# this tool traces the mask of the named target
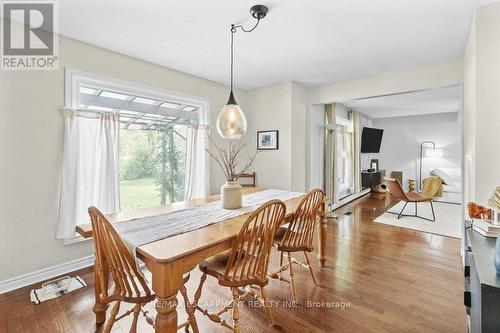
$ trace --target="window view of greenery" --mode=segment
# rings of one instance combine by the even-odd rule
[[[187,126],[181,125],[175,126],[161,129],[142,130],[136,129],[120,129],[120,185],[121,211],[127,211],[139,208],[155,206],[184,199],[184,186]]]

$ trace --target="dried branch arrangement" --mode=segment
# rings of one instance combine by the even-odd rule
[[[498,211],[500,211],[500,186],[498,187],[497,187],[495,191],[492,195],[488,202],[490,206],[491,207]]]
[[[210,156],[216,161],[222,170],[227,181],[237,181],[240,174],[247,171],[253,163],[257,154],[257,150],[253,153],[248,163],[242,165],[241,163],[242,153],[247,146],[247,144],[243,143],[242,139],[232,140],[228,140],[228,147],[223,147],[215,141],[210,132],[207,131],[206,135],[210,144],[213,148],[213,152],[210,147],[205,147],[205,149]]]

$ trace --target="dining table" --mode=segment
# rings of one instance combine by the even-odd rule
[[[230,249],[242,225],[250,213],[239,215],[198,229],[182,233],[136,247],[136,257],[144,262],[147,268],[151,273],[152,287],[157,299],[155,306],[157,313],[155,320],[155,333],[172,333],[177,332],[178,321],[177,308],[177,295],[183,284],[183,275],[191,271],[201,262],[210,257],[221,253]],[[105,215],[109,222],[113,224],[125,221],[129,221],[145,217],[161,215],[209,204],[221,199],[219,194],[190,200],[165,204],[158,206],[114,213]],[[325,253],[327,228],[326,207],[326,199],[318,213],[318,259],[320,268],[325,267],[326,257]],[[101,324],[105,322],[107,305],[100,302],[101,288],[105,288],[98,281],[109,281],[109,274],[102,280],[98,271],[94,269],[95,289],[95,303],[93,310],[96,316],[96,324]],[[286,214],[282,224],[286,224],[290,220],[304,195],[285,201],[286,207]],[[90,223],[76,226],[76,232],[85,238],[92,238],[92,227]],[[262,191],[266,189],[257,187],[243,189],[243,195]],[[106,274],[106,269],[104,269],[102,274]]]

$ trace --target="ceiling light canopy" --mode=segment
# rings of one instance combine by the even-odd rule
[[[258,25],[261,19],[262,19],[268,14],[268,7],[261,5],[254,5],[250,10],[251,14],[257,21],[253,28],[247,30],[241,25],[231,25],[230,60],[230,93],[228,101],[219,114],[217,120],[217,130],[220,136],[227,139],[240,139],[245,133],[247,129],[247,120],[243,111],[234,98],[233,89],[234,40],[234,35],[238,29],[248,33],[254,30]]]

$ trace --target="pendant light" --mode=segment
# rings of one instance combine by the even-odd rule
[[[231,25],[230,62],[230,95],[227,103],[220,112],[217,119],[217,130],[220,136],[227,139],[240,139],[245,133],[247,129],[247,119],[241,108],[236,101],[233,94],[233,75],[234,53],[234,35],[238,29],[248,33],[254,30],[258,25],[261,19],[262,19],[268,14],[268,7],[261,5],[256,5],[250,8],[250,13],[257,21],[254,27],[248,30],[244,29],[243,25]]]

